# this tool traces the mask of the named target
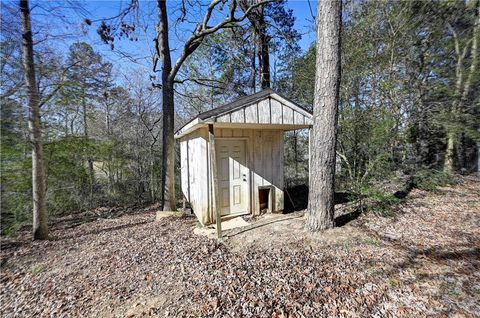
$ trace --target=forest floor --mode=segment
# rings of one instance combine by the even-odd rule
[[[51,240],[43,242],[31,242],[26,232],[13,239],[2,238],[0,296],[2,317],[65,317],[69,316],[108,317],[328,317],[423,317],[427,316],[450,317],[480,317],[480,179],[471,176],[462,178],[460,185],[440,188],[435,194],[413,189],[402,203],[396,206],[392,217],[383,217],[365,214],[343,226],[315,235],[303,231],[304,218],[300,211],[271,222],[264,220],[249,228],[232,230],[222,243],[204,236],[194,234],[193,229],[197,226],[194,218],[165,218],[155,223],[155,209],[144,209],[118,215],[102,210],[85,215],[93,221],[84,223],[66,217],[51,227]]]

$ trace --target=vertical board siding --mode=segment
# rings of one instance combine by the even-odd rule
[[[182,191],[185,197],[190,200],[190,203],[197,218],[204,224],[208,223],[209,219],[209,184],[208,156],[207,149],[208,145],[206,137],[206,129],[200,129],[184,137],[181,143],[181,181]]]
[[[274,186],[274,193],[272,193],[275,199],[272,209],[274,211],[280,211],[284,209],[283,200],[283,189],[284,185],[283,174],[283,166],[284,162],[283,153],[283,131],[277,130],[253,130],[253,150],[252,154],[253,160],[251,167],[252,181],[252,212],[256,215],[260,214],[258,191],[260,186]]]
[[[258,111],[259,123],[268,124],[270,123],[270,107],[269,100],[267,99],[265,100],[263,100],[258,103]]]
[[[244,112],[243,108],[241,109],[231,113],[231,122],[234,123],[244,123]]]
[[[217,117],[217,122],[222,122],[229,123],[230,121],[230,114],[225,114],[227,115],[224,115]]]
[[[283,190],[284,184],[284,130],[270,129],[260,129],[256,127],[251,129],[225,128],[215,128],[215,138],[246,138],[247,142],[246,154],[247,158],[247,165],[250,171],[249,184],[250,189],[249,204],[251,212],[256,215],[260,214],[258,191],[260,186],[271,186],[274,192],[272,194],[273,200],[271,210],[280,212],[284,207],[284,194]],[[210,149],[208,139],[208,129],[200,128],[188,134],[180,139],[181,173],[181,185],[184,196],[189,200],[195,214],[204,225],[213,223],[215,219],[213,212],[212,181],[213,177],[210,167]],[[233,109],[228,113],[219,115],[215,119],[218,123],[284,125],[312,125],[313,121],[310,115],[299,107],[284,99],[274,94],[251,105],[244,106],[238,109]]]
[[[232,123],[241,124],[245,123],[252,124],[301,125],[312,125],[312,116],[302,109],[289,103],[284,103],[272,97],[268,97],[254,104],[245,106],[239,109],[233,110],[230,112],[216,117],[216,121],[222,123]]]
[[[304,123],[304,116],[300,113],[296,111],[294,113],[294,124],[297,125],[303,125]]]
[[[294,124],[294,110],[289,107],[285,105],[282,106],[283,114],[283,124]]]
[[[257,113],[257,106],[258,105],[255,104],[245,107],[245,121],[249,123],[256,123],[258,122]]]
[[[187,152],[188,146],[188,139],[184,140],[180,140],[180,151],[181,167],[180,171],[181,179],[181,184],[182,192],[184,196],[188,201],[190,196],[189,189],[189,184],[190,184],[188,176],[188,172],[189,168],[188,159],[189,157]]]
[[[284,132],[280,130],[274,130],[215,128],[215,137],[230,138],[247,138],[247,165],[250,170],[249,186],[250,190],[249,205],[252,213],[257,216],[260,212],[258,198],[259,186],[272,186],[274,190],[272,211],[281,211],[284,207],[284,177],[283,173],[284,159],[283,138]],[[180,142],[181,164],[181,181],[182,191],[186,197],[190,196],[190,203],[198,219],[205,225],[213,223],[215,219],[213,215],[212,204],[211,184],[212,176],[209,167],[209,151],[207,130],[202,128],[184,137]]]
[[[283,117],[282,119],[283,111],[283,105],[275,99],[271,99],[271,123],[274,124],[283,124]]]

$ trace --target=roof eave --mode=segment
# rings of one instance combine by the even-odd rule
[[[186,135],[192,132],[201,127],[206,125],[205,121],[199,118],[200,117],[196,117],[186,124],[180,129],[175,133],[174,138],[177,139],[181,138]]]

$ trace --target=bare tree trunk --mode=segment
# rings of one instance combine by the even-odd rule
[[[83,121],[84,129],[84,133],[85,143],[89,143],[88,125],[87,118],[87,109],[85,97],[85,95],[83,92],[82,101]],[[91,196],[93,196],[94,173],[93,162],[93,161],[90,155],[88,155],[87,160],[88,167],[89,173],[90,193]]]
[[[480,176],[480,141],[478,141],[476,142],[477,150],[477,175]],[[479,128],[477,130],[480,134],[480,128]]]
[[[257,34],[256,35],[258,39],[258,53],[260,72],[260,80],[261,88],[264,89],[270,88],[270,81],[269,46],[269,41],[268,36],[266,33],[266,25],[265,21],[263,17],[263,11],[257,23],[258,25],[258,31],[256,27],[255,29]]]
[[[251,11],[264,5],[263,0],[248,7],[245,11],[244,15],[240,17],[235,17],[237,2],[232,0],[230,8],[230,15],[213,26],[209,25],[212,13],[220,4],[224,5],[226,2],[218,1],[212,1],[206,10],[202,23],[198,23],[195,30],[185,42],[182,52],[172,67],[169,45],[168,32],[168,18],[166,4],[166,0],[157,0],[157,4],[159,15],[159,22],[157,31],[156,50],[157,57],[162,60],[162,85],[163,117],[163,134],[162,138],[163,142],[162,173],[162,190],[161,205],[164,210],[176,210],[174,166],[175,168],[175,154],[174,130],[174,85],[176,75],[185,61],[200,45],[204,38],[220,29],[231,27],[231,23],[238,23],[244,20],[248,16]],[[155,72],[158,59],[155,58],[153,68]]]
[[[22,59],[28,96],[28,101],[30,112],[28,125],[29,129],[30,138],[32,145],[32,179],[33,201],[33,239],[48,239],[48,231],[46,201],[46,187],[43,157],[43,146],[42,141],[39,96],[35,74],[33,44],[31,27],[29,3],[28,0],[21,0],[20,4],[22,27]]]
[[[157,4],[159,12],[159,20],[157,44],[159,54],[162,58],[163,63],[162,76],[163,128],[162,143],[162,187],[161,206],[164,211],[176,211],[175,186],[175,178],[174,174],[175,160],[174,122],[174,101],[173,78],[171,78],[172,66],[169,46],[168,31],[168,18],[166,5],[165,1],[158,0]]]
[[[425,90],[427,86],[428,76],[423,76],[422,80],[419,84],[416,90],[417,100],[417,106],[413,113],[413,118],[417,133],[417,141],[415,144],[415,169],[419,169],[423,167],[430,167],[432,163],[429,157],[429,143],[428,120],[428,116],[424,101]],[[421,74],[425,72],[425,52],[421,51],[420,56],[419,73]]]
[[[293,133],[294,143],[293,147],[294,155],[294,160],[295,174],[295,178],[297,182],[298,180],[298,174],[299,176],[298,169],[298,134],[296,130]]]
[[[311,163],[308,212],[306,223],[306,228],[313,232],[334,227],[334,199],[335,153],[337,134],[337,121],[340,80],[341,76],[340,53],[341,7],[341,0],[326,0],[318,2],[317,27],[317,44],[315,90],[313,114],[314,119],[312,132]]]
[[[253,53],[251,59],[252,74],[251,83],[252,93],[256,93],[256,47],[257,47],[255,38],[254,37],[253,44]]]
[[[155,168],[154,152],[153,148],[154,144],[151,144],[150,147],[150,190],[151,202],[154,203],[156,198],[155,193],[156,189],[155,188],[155,172],[154,174]]]
[[[109,96],[106,90],[105,91],[103,95],[105,102],[105,125],[108,138],[111,138],[111,126],[110,111]],[[112,164],[113,159],[112,154],[109,150],[107,161],[107,165],[108,181],[109,185],[108,187],[111,194],[114,194],[114,180],[113,163]]]
[[[449,173],[453,171],[454,159],[454,151],[456,139],[456,133],[452,130],[447,128],[447,145],[445,158],[443,170]]]
[[[261,88],[264,89],[270,88],[270,69],[269,48],[269,44],[270,40],[268,35],[266,31],[267,24],[264,17],[264,6],[259,6],[252,10],[247,15],[248,20],[249,20],[253,27],[255,35],[254,40],[254,45],[258,50],[257,54],[258,54],[259,65],[260,81]],[[250,7],[249,1],[243,0],[238,3],[245,13]]]
[[[463,110],[463,106],[466,101],[471,90],[471,86],[477,71],[478,57],[478,42],[480,35],[480,2],[476,2],[476,13],[475,26],[472,33],[470,56],[470,66],[464,83],[463,80],[465,78],[463,65],[468,47],[466,46],[460,51],[460,41],[456,32],[451,25],[449,27],[452,32],[457,56],[456,77],[456,82],[455,97],[459,99],[454,100],[451,111],[454,122],[454,127],[448,126],[447,129],[447,145],[443,171],[448,172],[452,172],[454,168],[454,154],[455,146],[459,139],[460,134],[459,134],[457,126],[463,127],[458,123],[459,117]]]

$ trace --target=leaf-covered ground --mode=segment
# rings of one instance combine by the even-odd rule
[[[413,190],[402,204],[396,208],[394,217],[384,218],[366,214],[344,226],[314,236],[303,231],[303,216],[298,213],[259,223],[245,231],[231,231],[224,244],[192,233],[196,223],[193,218],[167,218],[155,223],[153,210],[142,210],[112,218],[98,217],[92,222],[80,224],[66,220],[53,227],[50,242],[30,242],[24,232],[15,240],[2,238],[2,258],[0,300],[3,317],[65,317],[90,316],[143,317],[147,316],[170,317],[405,317],[439,316],[474,317],[480,315],[480,189],[478,178],[466,177],[460,185],[440,189],[436,194]]]

